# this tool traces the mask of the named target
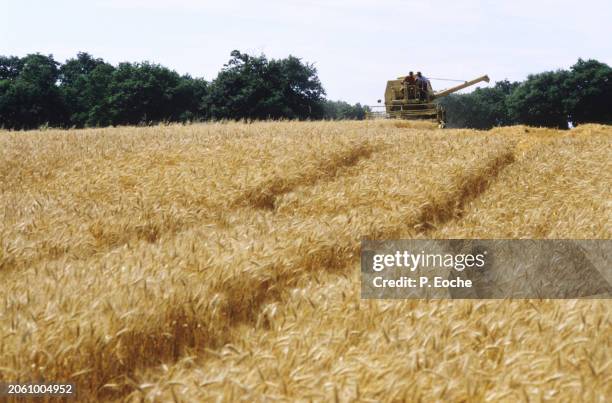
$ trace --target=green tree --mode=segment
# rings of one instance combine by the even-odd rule
[[[542,126],[560,128],[567,128],[569,115],[567,107],[567,101],[569,97],[569,72],[562,70],[551,72],[547,72],[528,76],[527,80],[517,87],[508,98],[507,102],[510,115],[513,121],[534,126]]]
[[[0,56],[0,126],[8,128],[34,128],[46,124],[54,126],[103,126],[113,124],[134,124],[165,121],[187,121],[207,119],[364,119],[367,106],[327,100],[315,67],[292,56],[282,59],[267,59],[264,55],[253,56],[233,50],[230,60],[212,83],[186,75],[182,76],[168,68],[152,63],[122,63],[115,67],[86,53],[81,53],[60,66],[51,55],[31,54],[23,58]],[[594,60],[580,60],[569,70],[561,70],[531,75],[522,83],[500,81],[490,88],[478,89],[468,94],[448,96],[437,101],[445,107],[449,126],[483,129],[502,125],[521,124],[566,128],[568,120],[578,124],[589,122],[612,123],[612,67]]]
[[[172,97],[175,111],[172,116],[173,119],[183,122],[208,119],[207,105],[206,103],[208,91],[208,82],[200,78],[193,78],[188,75],[182,76],[177,86],[173,88],[173,92]]]
[[[17,129],[28,128],[35,128],[45,124],[60,126],[66,123],[67,116],[62,96],[56,84],[59,77],[58,63],[52,57],[39,54],[31,54],[21,59],[13,57],[0,59],[0,126]]]
[[[359,103],[352,105],[343,101],[334,101],[326,100],[324,103],[324,119],[335,120],[364,120],[367,109],[367,106],[363,106]]]
[[[9,80],[16,79],[23,68],[24,63],[22,59],[18,57],[12,56],[8,57],[0,56],[0,80]]]
[[[586,61],[579,59],[577,63],[571,67],[570,73],[567,79],[568,83],[569,93],[566,104],[570,120],[576,125],[582,123],[612,123],[612,68],[606,64],[593,60]]]
[[[452,94],[435,101],[438,103],[446,110],[446,125],[450,128],[463,128],[470,127],[468,121],[471,112],[468,112],[472,109],[471,104],[472,101],[468,94]]]
[[[189,76],[181,77],[178,73],[162,66],[146,62],[144,63],[122,63],[114,70],[110,86],[110,93],[109,102],[113,124],[134,124],[165,121],[177,121],[183,118],[197,116],[206,86],[202,80],[193,82]]]
[[[111,124],[111,116],[108,101],[110,94],[110,85],[114,67],[100,59],[96,59],[86,53],[78,53],[77,58],[68,60],[60,69],[60,86],[70,117],[70,124],[78,127],[89,126],[104,126]]]
[[[477,89],[471,93],[465,94],[454,94],[440,99],[440,104],[446,109],[447,123],[448,127],[465,127],[479,129],[489,129],[493,127],[513,124],[514,122],[508,111],[507,102],[508,96],[518,87],[519,83],[504,80],[496,83],[494,87],[488,88]]]
[[[279,118],[302,119],[312,118],[317,119],[323,117],[323,97],[325,93],[318,78],[316,69],[312,64],[302,63],[300,59],[290,56],[285,59],[269,61],[264,55],[258,56],[251,56],[235,50],[231,54],[231,58],[211,85],[209,100],[210,113],[213,118],[245,119],[275,119]]]

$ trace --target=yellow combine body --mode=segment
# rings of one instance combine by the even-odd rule
[[[398,77],[397,79],[388,81],[385,92],[385,104],[377,106],[370,106],[370,111],[367,112],[366,118],[371,119],[381,118],[394,119],[404,119],[408,120],[423,119],[436,121],[440,127],[444,127],[446,123],[446,118],[444,109],[437,103],[432,102],[436,99],[450,94],[483,81],[490,82],[489,76],[485,75],[475,79],[436,93],[432,89],[431,84],[427,80],[427,91],[420,91],[417,85],[408,83],[404,81],[405,77]]]

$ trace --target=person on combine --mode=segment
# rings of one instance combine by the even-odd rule
[[[416,83],[419,94],[419,99],[422,100],[427,100],[428,98],[428,91],[429,81],[423,76],[422,76],[421,72],[417,72],[416,77]]]
[[[414,85],[416,82],[416,77],[415,77],[413,72],[411,70],[408,75],[404,78],[404,82],[409,83],[407,84]]]
[[[408,99],[412,99],[416,98],[415,90],[416,78],[411,70],[408,75],[404,78],[403,83],[408,85],[408,87],[404,87],[408,90]]]

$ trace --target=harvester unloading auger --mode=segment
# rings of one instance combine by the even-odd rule
[[[421,91],[416,84],[410,84],[404,81],[405,77],[400,77],[395,80],[388,80],[385,92],[385,102],[384,106],[370,106],[370,111],[366,113],[366,118],[370,119],[381,118],[414,120],[419,119],[432,120],[437,121],[439,127],[445,127],[446,123],[446,119],[445,112],[442,106],[433,102],[436,99],[443,97],[460,90],[483,81],[490,82],[489,76],[485,75],[439,92],[434,92],[429,81],[427,81],[427,91]]]

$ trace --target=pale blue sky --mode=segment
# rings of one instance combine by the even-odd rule
[[[521,0],[509,1],[477,0],[460,1],[340,0],[255,1],[137,0],[44,1],[22,0],[0,0],[0,55],[22,55],[33,52],[52,53],[59,62],[72,57],[79,51],[86,51],[115,64],[121,61],[154,61],[178,71],[211,80],[229,58],[229,53],[234,49],[276,58],[292,54],[316,65],[329,98],[372,104],[383,95],[386,80],[413,70],[421,70],[426,76],[468,79],[487,73],[493,81],[505,79],[522,80],[530,73],[569,67],[580,57],[597,59],[612,65],[612,1]],[[433,81],[436,90],[452,84]]]

